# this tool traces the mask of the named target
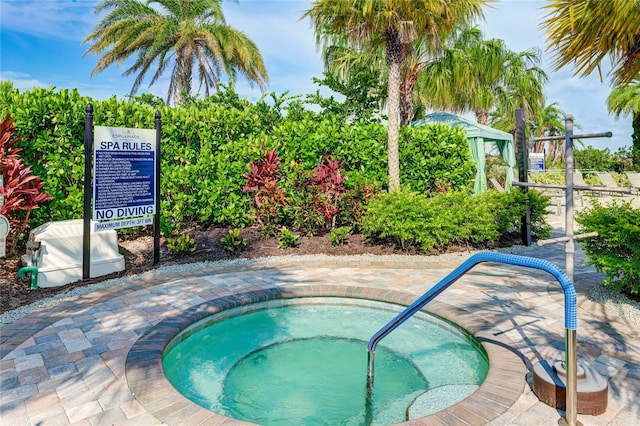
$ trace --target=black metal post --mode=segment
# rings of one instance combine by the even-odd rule
[[[86,107],[85,128],[84,178],[83,221],[83,273],[82,278],[85,280],[90,278],[90,270],[91,258],[90,260],[91,244],[90,238],[91,232],[91,210],[92,188],[92,159],[93,137],[93,107],[90,102]]]
[[[526,135],[524,109],[516,109],[515,115],[516,121],[516,127],[515,142],[518,149],[518,176],[520,182],[528,182],[528,149],[526,141]],[[525,214],[521,219],[521,229],[522,243],[527,246],[530,246],[532,242],[531,233],[530,210],[530,205],[527,197]],[[520,190],[527,194],[528,192],[528,187],[520,187]]]
[[[155,115],[156,142],[155,163],[155,204],[154,227],[154,238],[153,261],[154,266],[159,263],[160,257],[159,251],[160,245],[160,175],[161,171],[160,166],[161,148],[160,144],[161,136],[161,114],[159,110],[156,110]]]
[[[526,134],[524,113],[524,109],[519,108],[515,112],[516,126],[515,139],[515,143],[518,153],[517,159],[518,171],[518,177],[520,182],[528,182],[528,149],[526,141]]]

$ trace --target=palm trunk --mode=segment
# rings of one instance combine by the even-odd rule
[[[632,123],[633,132],[632,137],[632,142],[631,155],[634,169],[637,171],[640,171],[640,112],[635,112]]]
[[[387,45],[387,60],[389,69],[388,92],[388,157],[389,191],[393,192],[400,189],[399,154],[399,123],[400,79],[400,68],[402,47],[400,43],[397,31],[387,31],[386,37]]]
[[[418,76],[422,68],[417,68],[407,76],[405,80],[401,82],[400,87],[400,125],[405,126],[411,125],[414,113],[413,96],[414,91],[417,84]]]
[[[484,125],[488,125],[488,120],[489,114],[488,110],[475,110],[474,112],[478,123]]]
[[[192,57],[184,52],[179,52],[179,57],[176,59],[178,64],[176,83],[175,104],[180,105],[186,101],[185,94],[191,94],[192,74]]]

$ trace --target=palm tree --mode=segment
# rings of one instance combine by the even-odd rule
[[[476,28],[461,28],[454,34],[438,59],[427,65],[419,83],[418,96],[419,101],[429,107],[448,110],[454,112],[473,111],[479,124],[488,124],[491,110],[496,111],[512,124],[516,108],[524,108],[530,115],[534,115],[542,104],[544,97],[543,86],[549,78],[540,66],[540,50],[532,48],[522,52],[514,52],[508,49],[502,39],[483,40],[481,32]]]
[[[614,85],[625,85],[634,79],[640,72],[640,6],[638,1],[625,0],[596,1],[592,0],[553,0],[545,7],[549,12],[542,25],[547,35],[548,48],[555,50],[555,71],[573,62],[576,75],[587,76],[597,68],[605,57],[609,56],[613,65],[612,73]]]
[[[625,87],[615,87],[612,91],[607,100],[609,112],[613,112],[618,117],[622,115],[632,114],[633,118],[632,124],[633,128],[631,156],[635,169],[640,171],[640,74]]]
[[[356,50],[343,46],[329,46],[323,48],[325,65],[326,69],[334,73],[346,82],[351,78],[350,74],[355,70],[367,69],[378,75],[380,84],[386,87],[388,83],[387,64],[384,51],[380,50],[375,52]],[[433,47],[423,39],[417,39],[412,46],[411,54],[406,56],[401,66],[399,111],[400,117],[399,122],[402,127],[410,125],[414,117],[414,93],[418,78],[427,63],[433,59]],[[385,107],[386,97],[380,106]]]
[[[565,129],[565,118],[566,114],[559,106],[557,102],[552,103],[544,106],[536,115],[529,118],[529,122],[535,123],[535,128],[533,132],[533,137],[542,137],[557,136],[563,134]],[[534,152],[543,152],[546,144],[547,148],[545,158],[546,160],[553,159],[553,164],[564,158],[564,146],[563,141],[550,141],[546,143],[543,141],[538,141],[534,143]]]
[[[135,95],[148,71],[154,66],[155,71],[149,85],[153,85],[163,74],[168,66],[172,68],[167,100],[169,104],[173,98],[177,104],[183,102],[183,94],[191,94],[194,66],[197,72],[200,86],[208,97],[210,89],[217,90],[222,71],[226,74],[230,83],[234,83],[238,72],[244,75],[250,84],[256,83],[264,91],[268,78],[262,57],[255,43],[244,34],[225,23],[220,0],[148,0],[145,4],[140,0],[104,0],[95,8],[95,13],[111,10],[97,25],[93,31],[84,41],[93,43],[85,54],[103,54],[92,71],[92,77],[113,64],[120,64],[135,54],[137,60],[122,74],[126,76],[136,74],[136,78],[131,90],[131,96]]]
[[[360,69],[367,69],[379,76],[379,83],[387,88],[388,81],[387,66],[384,51],[370,52],[358,51],[340,46],[332,46],[324,53],[326,68],[336,73],[342,79],[349,81],[351,73]],[[422,39],[418,39],[414,43],[411,54],[405,57],[400,70],[400,77],[399,122],[401,127],[410,125],[414,117],[414,99],[415,88],[420,74],[428,62],[432,59],[431,46]],[[382,100],[381,107],[386,106],[386,97]]]
[[[329,46],[346,43],[362,51],[374,53],[384,48],[388,72],[387,98],[388,106],[388,146],[389,190],[394,191],[400,188],[398,145],[399,136],[401,63],[411,54],[413,42],[419,38],[423,38],[435,46],[443,33],[450,30],[457,24],[468,22],[481,15],[481,6],[489,0],[385,0],[315,0],[311,8],[304,13],[302,18],[309,17],[315,27],[317,42]]]

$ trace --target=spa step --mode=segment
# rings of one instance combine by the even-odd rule
[[[429,390],[416,397],[406,410],[406,420],[415,419],[421,417],[427,416],[457,403],[461,401],[476,391],[480,387],[477,385],[444,385]]]

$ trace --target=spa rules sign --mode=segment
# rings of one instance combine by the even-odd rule
[[[132,227],[152,224],[155,211],[155,163],[156,131],[151,129],[141,129],[94,126],[94,175],[93,198],[93,218],[96,231]]]

